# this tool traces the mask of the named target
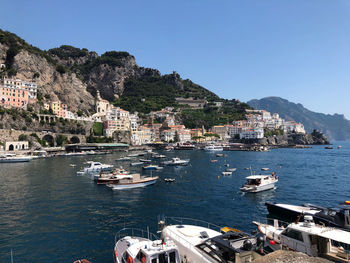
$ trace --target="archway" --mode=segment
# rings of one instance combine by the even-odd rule
[[[76,136],[72,136],[70,140],[70,143],[75,144],[81,143],[80,142],[80,141],[79,137]]]
[[[13,151],[14,149],[14,148],[13,144],[10,144],[9,147],[9,151]]]
[[[53,147],[54,145],[54,137],[48,134],[46,135],[41,139],[47,142],[50,147]]]
[[[22,145],[22,149],[24,150],[25,149],[25,145],[23,143]]]

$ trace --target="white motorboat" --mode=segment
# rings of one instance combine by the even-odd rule
[[[64,156],[83,156],[88,154],[85,152],[68,152],[70,153],[65,153]]]
[[[290,224],[285,227],[278,220],[274,220],[273,225],[265,224],[254,221],[253,223],[257,225],[259,231],[269,239],[272,240],[279,245],[279,248],[286,247],[292,250],[305,253],[310,256],[322,257],[335,262],[341,262],[348,263],[350,259],[350,232],[335,228],[314,224],[312,215],[304,215],[304,222],[298,222]]]
[[[125,263],[129,262],[142,263],[164,263],[181,263],[181,262],[178,250],[174,242],[170,240],[160,240],[153,234],[146,230],[130,228],[124,228],[117,233],[115,239],[116,241],[113,255],[114,263]]]
[[[168,224],[169,218],[159,220],[158,224],[161,231],[161,235],[162,239],[172,240],[178,248],[178,249],[182,262],[220,263],[225,262],[234,262],[236,263],[251,262],[255,259],[262,257],[258,252],[261,243],[263,245],[264,241],[251,236],[238,230],[229,231],[223,234],[220,231],[224,229],[212,224],[199,220],[194,220],[182,218],[174,218],[175,225]]]
[[[4,154],[0,156],[0,163],[13,163],[24,162],[28,162],[33,159],[32,157],[28,156],[18,156],[15,154]]]
[[[118,190],[135,188],[144,187],[153,184],[155,184],[157,180],[159,177],[158,176],[152,177],[146,177],[142,176],[139,174],[132,174],[131,177],[127,177],[119,180],[118,181],[113,183],[114,184],[107,184],[107,186],[111,188],[113,190]]]
[[[131,165],[129,166],[135,166],[142,165],[145,163],[143,162],[134,162],[129,164]]]
[[[149,164],[151,165],[143,166],[142,169],[145,170],[161,170],[165,167],[157,166],[159,165],[155,165]]]
[[[211,144],[212,145],[208,145],[204,147],[204,150],[207,151],[223,151],[223,147],[221,145],[217,145]]]
[[[180,158],[176,157],[174,158],[171,159],[171,160],[163,162],[163,164],[168,165],[174,165],[172,166],[181,165],[186,165],[188,164],[190,160],[189,159],[181,160]]]
[[[96,173],[102,171],[110,171],[113,167],[113,165],[105,164],[100,163],[100,162],[89,161],[85,163],[89,165],[89,166],[84,168],[83,171],[83,172],[87,174],[92,173]]]
[[[232,175],[232,171],[225,171],[223,172],[222,173],[223,176],[228,176]]]
[[[234,172],[238,169],[236,168],[226,168],[226,171],[229,172]]]
[[[175,180],[175,178],[165,178],[164,181],[167,182],[174,182]]]
[[[268,171],[270,169],[266,167],[265,167],[260,169],[263,171]]]
[[[275,183],[279,182],[278,181],[278,177],[274,174],[276,173],[272,173],[271,175],[253,175],[246,177],[246,182],[240,189],[241,191],[254,193],[263,191],[275,188]]]
[[[150,163],[153,161],[149,159],[139,159],[140,162],[146,163]]]

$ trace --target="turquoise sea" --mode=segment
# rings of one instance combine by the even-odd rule
[[[112,257],[115,233],[125,226],[143,228],[149,227],[153,233],[157,231],[157,217],[161,215],[183,217],[205,220],[218,225],[235,227],[245,231],[253,230],[252,220],[266,216],[267,211],[264,205],[265,201],[275,201],[295,204],[312,203],[324,206],[336,206],[345,200],[350,200],[350,142],[336,142],[333,149],[327,150],[322,146],[314,146],[309,149],[275,149],[268,152],[225,152],[226,157],[216,157],[214,153],[209,153],[202,150],[161,152],[169,157],[190,158],[190,165],[183,167],[165,167],[162,171],[152,172],[161,178],[155,185],[144,188],[126,190],[113,192],[105,186],[97,185],[86,176],[77,176],[76,173],[86,160],[94,160],[130,168],[128,162],[118,162],[114,160],[127,153],[117,153],[97,156],[61,157],[34,160],[28,163],[10,164],[0,164],[0,262],[10,262],[10,253],[12,249],[14,262],[34,262],[39,263],[72,262],[83,257],[95,263],[104,262],[113,262]],[[251,171],[244,169],[250,167],[259,174],[262,167],[270,167],[270,172],[275,171],[279,177],[277,189],[255,194],[242,194],[239,189]],[[231,176],[225,177],[220,176],[226,163],[238,169]],[[175,183],[166,183],[163,179],[169,177],[176,178]],[[141,167],[133,167],[132,171],[141,171]],[[342,145],[343,149],[337,149],[336,145]],[[217,158],[215,164],[209,161]],[[77,164],[73,169],[69,164]]]

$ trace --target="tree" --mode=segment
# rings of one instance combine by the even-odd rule
[[[40,77],[40,73],[39,72],[35,72],[33,75],[33,79],[39,78]]]
[[[56,136],[56,142],[57,146],[62,146],[68,142],[68,140],[66,136],[62,135],[61,136],[60,134]]]
[[[27,141],[28,140],[28,136],[24,134],[20,134],[18,138],[18,141]]]

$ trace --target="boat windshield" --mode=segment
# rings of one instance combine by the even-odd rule
[[[255,243],[253,239],[248,236],[244,233],[228,232],[228,233],[208,239],[204,242],[198,245],[196,247],[214,259],[215,261],[224,263],[231,262],[235,262],[236,253],[239,253],[245,251],[253,250]],[[245,241],[250,241],[248,247],[245,247]]]
[[[247,184],[252,185],[260,185],[261,183],[261,179],[248,179],[247,182]]]

